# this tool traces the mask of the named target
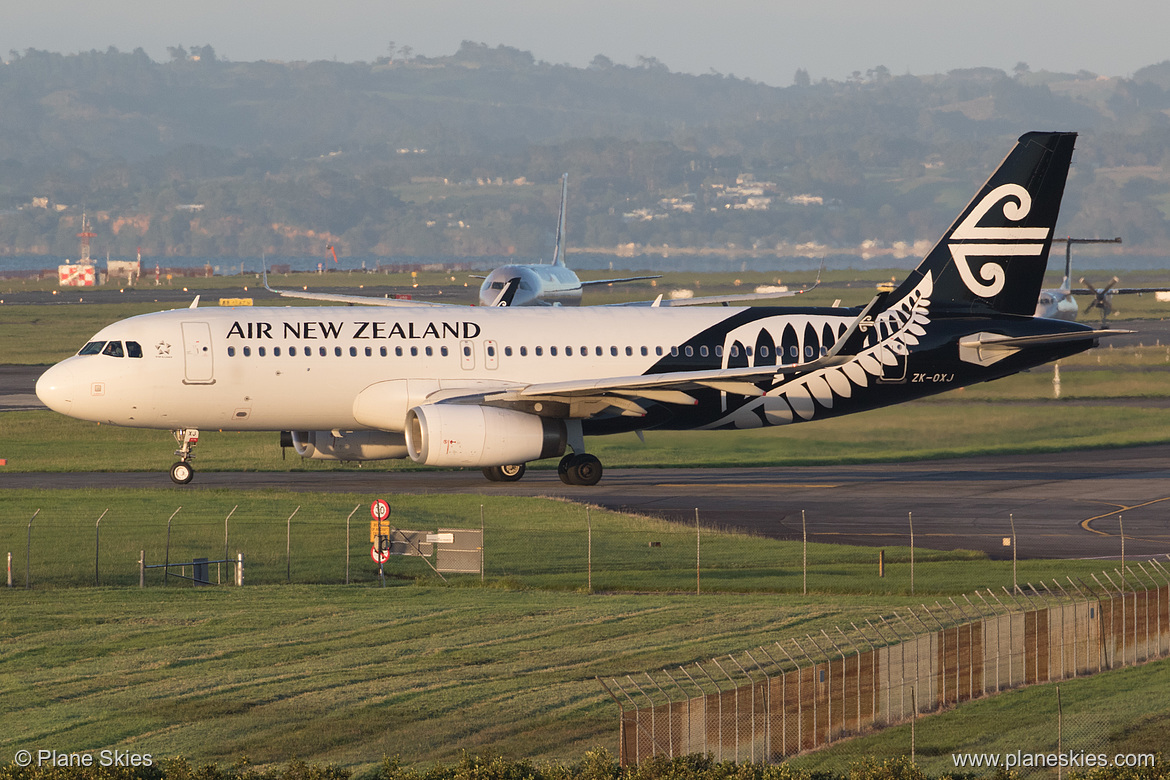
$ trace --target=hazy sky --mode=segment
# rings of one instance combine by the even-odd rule
[[[115,46],[127,52],[141,46],[154,60],[168,60],[166,46],[211,44],[222,57],[234,60],[370,60],[386,55],[391,41],[428,57],[454,53],[463,39],[531,51],[538,60],[584,66],[601,53],[619,64],[636,65],[638,56],[657,58],[672,70],[694,73],[721,72],[786,87],[799,67],[815,79],[841,80],[880,65],[895,73],[931,74],[965,67],[988,66],[1010,71],[1021,60],[1034,70],[1089,71],[1108,76],[1128,76],[1141,67],[1170,59],[1170,3],[1165,0],[987,0],[959,3],[942,0],[672,0],[232,0],[5,0],[0,19],[0,56],[32,48],[68,53]]]

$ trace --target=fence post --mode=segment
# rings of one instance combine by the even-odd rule
[[[739,688],[731,676],[718,662],[717,658],[712,658],[711,662],[715,664],[720,671],[728,678],[732,686],[732,692],[735,697],[734,713],[735,727],[735,762],[739,763],[739,751],[740,739],[739,735],[740,727],[739,702]]]
[[[806,512],[802,508],[802,595],[807,595],[807,535]]]
[[[817,727],[818,721],[817,712],[818,708],[817,703],[818,698],[816,687],[820,682],[816,678],[816,663],[803,647],[793,637],[792,642],[809,663],[809,667],[813,677],[813,691],[812,695],[813,711],[812,732],[811,747],[815,748],[817,744]],[[831,713],[831,697],[830,699],[830,715]]]
[[[236,586],[243,586],[244,576],[243,568],[244,562],[242,552],[238,552],[237,556],[236,579]]]
[[[770,737],[772,716],[772,702],[770,678],[767,672],[751,654],[749,650],[744,652],[765,677],[764,700],[764,746],[762,751],[761,762],[770,762],[771,752],[771,741]],[[755,739],[754,726],[753,722],[753,745]],[[752,681],[753,689],[756,684]],[[754,717],[754,705],[753,707],[753,719]]]
[[[797,753],[803,749],[803,675],[799,664],[778,641],[773,643],[780,649],[794,666],[797,676]],[[786,734],[786,715],[785,713],[784,728]],[[815,730],[815,718],[814,720],[814,732]]]
[[[709,753],[708,738],[707,713],[706,692],[698,682],[686,671],[685,667],[681,666],[679,668],[687,678],[699,691],[703,701],[703,754]]]
[[[140,550],[139,569],[139,585],[141,589],[145,586],[145,550]]]
[[[591,563],[592,559],[592,543],[591,514],[590,507],[586,506],[587,520],[587,593],[592,594],[592,567]]]
[[[695,511],[696,537],[696,595],[701,594],[701,581],[700,577],[701,563],[701,537],[699,517],[699,511],[696,506]]]
[[[856,661],[857,691],[857,710],[856,731],[860,732],[862,728],[861,692],[862,678],[862,654],[860,650],[845,633],[841,630],[839,626],[835,626],[836,629],[846,643],[851,646],[855,653]],[[851,626],[856,630],[858,630],[855,624],[851,622]]]
[[[164,563],[164,587],[169,583],[169,551],[171,535],[171,528],[173,519],[181,509],[181,505],[172,514],[168,520],[167,529],[167,534],[166,549]]]
[[[39,513],[40,509],[38,508],[30,518],[28,522],[27,542],[26,551],[26,580],[25,589],[30,589],[30,570],[31,548],[31,530],[32,522]]]
[[[722,692],[718,683],[699,662],[695,662],[695,666],[710,680],[715,687],[717,699],[717,714],[718,758],[719,762],[723,760],[723,727],[722,702]]]
[[[95,526],[95,586],[100,585],[99,568],[100,544],[100,522],[108,512],[108,507],[96,521]]]
[[[238,504],[237,503],[225,518],[224,525],[224,551],[223,560],[227,561],[229,558],[229,545],[228,540],[229,538],[228,533],[229,525],[228,525],[230,518],[238,508]]]
[[[12,567],[12,553],[9,551],[7,554],[7,588],[13,588]]]
[[[908,516],[910,533],[910,591],[913,596],[915,592],[915,568],[914,545],[914,535],[912,517],[912,512],[908,512]]]
[[[286,522],[286,583],[291,584],[291,520],[299,511],[300,507],[299,505],[288,518]]]
[[[820,630],[822,634],[833,648],[836,650],[841,659],[842,671],[842,700],[841,704],[842,714],[842,736],[844,737],[848,730],[847,727],[847,664],[845,655],[841,650],[823,629]]]
[[[358,504],[347,517],[346,522],[346,550],[345,585],[350,584],[350,552],[351,548],[350,539],[350,522],[352,517],[362,505]],[[227,557],[225,553],[225,559]]]
[[[693,739],[691,719],[691,702],[692,698],[676,679],[667,670],[663,668],[662,672],[671,681],[684,697],[686,704],[686,709],[687,727],[685,744],[686,748],[682,753],[687,754],[695,752],[692,747]],[[682,734],[680,730],[679,740],[681,746],[683,742]],[[673,705],[671,705],[671,713],[673,721]]]

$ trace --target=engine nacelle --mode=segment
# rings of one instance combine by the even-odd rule
[[[410,458],[418,463],[433,466],[489,467],[524,463],[534,460],[560,456],[565,452],[567,433],[564,421],[511,410],[487,406],[451,404],[427,404],[409,409],[406,420],[406,445]]]
[[[408,452],[403,434],[383,431],[292,431],[291,443],[298,455],[309,459],[354,461],[407,458]]]

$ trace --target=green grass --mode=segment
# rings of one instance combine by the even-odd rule
[[[137,586],[142,551],[148,564],[223,558],[225,528],[229,558],[244,553],[246,584],[344,584],[348,552],[350,582],[375,585],[378,571],[369,556],[369,495],[182,489],[162,488],[150,490],[110,489],[41,491],[7,490],[0,508],[0,550],[12,551],[14,583],[40,589],[102,585]],[[693,527],[550,499],[466,495],[432,496],[390,495],[397,527],[426,530],[484,527],[485,582],[491,587],[583,591],[588,584],[589,546],[587,526],[592,525],[592,580],[595,591],[692,592],[696,589],[696,534]],[[702,592],[801,592],[801,544],[734,533],[702,530],[700,542],[700,575]],[[877,577],[877,551],[871,548],[815,543],[808,546],[808,584],[811,592],[826,594],[900,595],[909,593],[909,548],[892,545],[886,548],[886,577]],[[915,550],[915,585],[918,593],[956,594],[1011,585],[1011,561],[989,561],[980,552]],[[1020,583],[1100,572],[1098,562],[1031,560],[1018,562]],[[395,556],[384,567],[392,582],[440,583],[421,558]],[[451,586],[479,587],[478,575],[447,575]],[[161,569],[146,573],[150,587],[164,584]]]
[[[828,604],[823,598],[776,598],[769,596],[609,596],[416,587],[297,587],[86,589],[6,593],[0,671],[3,755],[48,744],[61,751],[126,746],[142,752],[227,762],[245,754],[261,764],[298,758],[360,767],[398,753],[409,764],[458,758],[461,750],[570,761],[597,744],[616,752],[618,710],[594,678],[630,674],[758,646],[790,630],[818,630],[870,614],[880,605],[869,597]]]

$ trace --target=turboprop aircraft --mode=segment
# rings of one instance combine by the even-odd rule
[[[37,395],[51,409],[83,420],[172,431],[179,445],[170,478],[180,484],[192,480],[191,457],[201,429],[288,431],[300,455],[337,460],[404,458],[435,467],[479,467],[490,480],[519,480],[528,462],[560,457],[558,473],[567,484],[595,485],[602,475],[602,463],[585,449],[588,436],[654,429],[747,429],[817,420],[890,405],[1011,374],[1087,350],[1113,331],[1031,316],[1040,290],[1075,141],[1075,133],[1026,133],[920,264],[900,285],[859,308],[775,307],[417,307],[388,310],[369,307],[299,307],[191,308],[141,315],[111,324],[95,335],[77,354],[48,369],[37,382]]]

